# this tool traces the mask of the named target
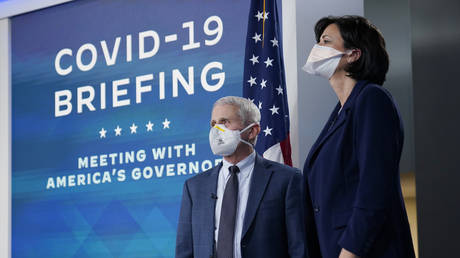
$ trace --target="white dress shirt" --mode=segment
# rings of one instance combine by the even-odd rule
[[[240,171],[237,175],[239,181],[237,206],[235,226],[234,243],[234,258],[241,258],[241,238],[244,219],[250,188],[251,176],[254,168],[256,155],[254,150],[248,157],[236,164]],[[225,188],[227,181],[230,177],[229,167],[234,165],[223,159],[223,164],[219,173],[217,187],[217,197],[215,213],[215,240],[217,244],[222,203]]]

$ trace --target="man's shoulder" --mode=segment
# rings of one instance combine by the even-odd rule
[[[201,172],[186,180],[186,183],[189,184],[194,184],[199,183],[208,179],[214,173],[218,173],[218,171],[221,166],[219,165],[216,166],[211,168],[205,171]]]
[[[261,157],[261,160],[260,160],[267,170],[270,170],[277,174],[282,175],[280,176],[285,176],[289,177],[299,175],[301,174],[299,169],[290,166],[277,162],[266,159]]]

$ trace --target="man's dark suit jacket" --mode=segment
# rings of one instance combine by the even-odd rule
[[[244,221],[241,242],[241,253],[243,258],[283,258],[287,257],[304,258],[305,250],[304,220],[302,196],[302,178],[298,170],[284,165],[267,160],[256,154],[255,164],[250,185],[250,189]],[[213,257],[215,246],[214,240],[215,214],[215,205],[216,201],[212,196],[216,194],[218,177],[222,164],[197,175],[187,180],[184,185],[182,201],[179,219],[176,244],[176,258],[206,258]]]
[[[304,168],[307,198],[306,213],[309,227],[307,244],[311,251],[319,243],[321,254],[317,253],[309,257],[337,258],[342,247],[362,257],[386,257],[390,258],[405,257],[415,257],[411,238],[409,225],[401,192],[399,173],[399,164],[403,142],[403,129],[398,110],[390,94],[380,86],[359,81],[355,86],[339,114],[340,102],[336,107],[321,134],[308,155]],[[315,223],[317,232],[313,231]]]

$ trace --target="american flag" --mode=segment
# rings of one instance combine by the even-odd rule
[[[247,98],[257,105],[261,112],[261,131],[255,148],[258,153],[262,154],[265,158],[292,166],[290,141],[289,136],[289,118],[282,49],[279,17],[277,11],[276,0],[252,0],[250,9],[247,34],[245,58],[243,92],[243,97]]]

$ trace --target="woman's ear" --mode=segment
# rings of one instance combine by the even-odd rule
[[[347,63],[350,64],[356,61],[360,58],[362,53],[361,50],[356,48],[356,49],[349,50],[352,52],[350,54],[349,52],[347,59]]]

